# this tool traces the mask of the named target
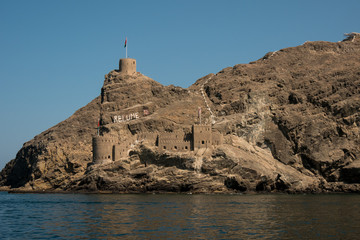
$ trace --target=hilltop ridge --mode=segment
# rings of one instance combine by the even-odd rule
[[[316,192],[360,192],[360,142],[359,138],[360,114],[360,35],[352,32],[344,41],[335,43],[322,41],[307,42],[302,45],[268,53],[262,58],[248,64],[240,64],[226,68],[215,74],[210,74],[199,79],[187,89],[173,86],[165,86],[139,73],[128,75],[115,70],[106,75],[100,96],[76,112],[71,117],[36,136],[22,147],[15,158],[7,164],[0,174],[0,185],[31,191],[47,190],[68,191],[155,192],[233,192],[256,191]],[[161,152],[151,141],[138,141],[137,136],[143,133],[153,133],[181,131],[190,132],[192,125],[198,122],[198,106],[202,109],[203,123],[212,124],[213,131],[220,133],[224,139],[223,143],[210,151],[177,153],[169,151]],[[101,134],[113,134],[120,140],[133,139],[135,144],[129,145],[129,156],[123,160],[100,166],[92,165],[91,137],[96,134],[96,125],[101,115]],[[139,117],[123,121],[124,116],[137,112]]]

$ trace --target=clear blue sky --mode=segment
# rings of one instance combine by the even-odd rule
[[[99,95],[105,74],[118,67],[118,59],[125,57],[124,40],[127,35],[129,57],[136,58],[138,71],[165,85],[172,84],[187,88],[199,78],[210,73],[215,73],[226,67],[257,60],[268,52],[299,45],[307,41],[339,41],[343,39],[343,33],[360,32],[360,0],[304,0],[294,1],[284,0],[212,1],[208,0],[120,1],[63,0],[59,1],[0,0],[0,97],[1,115],[0,122],[2,129],[0,136],[0,168],[4,167],[7,162],[15,157],[22,144],[43,131],[69,117],[79,108],[85,105]]]

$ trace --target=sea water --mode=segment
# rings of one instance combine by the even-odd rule
[[[290,195],[280,194],[258,195],[196,195],[174,194],[25,194],[9,194],[5,192],[0,192],[0,239],[188,239],[337,239],[360,239],[360,195],[348,195],[344,194],[332,195]]]

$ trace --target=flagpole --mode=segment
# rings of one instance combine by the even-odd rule
[[[99,136],[100,122],[100,118],[98,121],[97,134]]]
[[[126,48],[126,59],[127,57],[127,38],[126,36],[125,41],[124,48]]]
[[[198,107],[198,115],[200,123],[201,126],[201,107]]]

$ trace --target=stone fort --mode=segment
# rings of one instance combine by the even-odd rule
[[[183,152],[198,151],[201,149],[211,149],[217,145],[221,145],[223,141],[223,136],[219,133],[212,131],[211,125],[205,124],[193,124],[191,133],[186,133],[183,131],[168,132],[152,133],[144,133],[138,134],[129,139],[120,141],[118,136],[108,134],[103,136],[99,135],[92,137],[93,159],[93,164],[104,164],[127,158],[132,147],[139,141],[145,140],[154,146],[157,147],[160,152]],[[125,58],[127,59],[120,59],[119,64],[119,72],[128,75],[132,75],[136,73],[136,59]]]
[[[103,164],[127,158],[132,147],[138,142],[145,140],[151,143],[152,145],[157,147],[160,152],[184,152],[197,151],[201,149],[211,149],[215,146],[222,144],[223,138],[221,134],[212,131],[211,125],[200,125],[196,124],[192,126],[192,133],[186,133],[183,131],[168,132],[152,133],[144,133],[136,135],[130,139],[120,141],[118,137],[110,134],[102,136],[94,136],[92,140],[93,152],[93,164]]]

